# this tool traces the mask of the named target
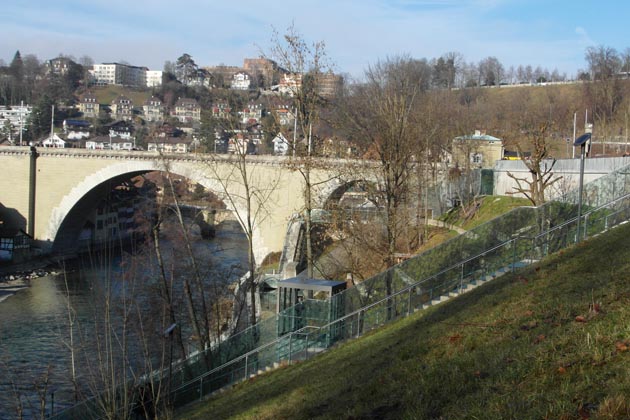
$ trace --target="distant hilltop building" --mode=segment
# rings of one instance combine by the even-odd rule
[[[244,58],[243,67],[222,65],[206,67],[202,68],[213,76],[217,86],[229,86],[235,89],[244,89],[245,81],[240,81],[233,85],[235,77],[240,78],[239,74],[246,74],[249,79],[250,85],[257,88],[265,88],[277,83],[279,71],[279,68],[274,61],[264,58]]]
[[[162,71],[152,71],[145,67],[141,67],[118,63],[104,63],[102,64],[94,64],[92,69],[89,71],[91,78],[91,84],[99,86],[114,85],[120,85],[134,87],[153,87],[162,85]]]
[[[275,75],[279,68],[275,62],[269,59],[264,58],[245,58],[243,64],[243,70],[253,77],[257,81],[261,81],[264,86],[271,86],[274,82]]]
[[[69,58],[61,56],[46,61],[45,64],[46,70],[48,74],[53,74],[62,76],[67,74],[73,66],[78,66],[75,62]]]

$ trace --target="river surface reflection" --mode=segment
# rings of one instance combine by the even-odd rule
[[[31,286],[0,303],[0,420],[18,419],[20,404],[24,418],[39,417],[41,410],[40,405],[44,396],[46,414],[59,411],[73,400],[73,389],[70,379],[70,352],[68,346],[69,329],[68,314],[68,301],[80,320],[89,323],[94,306],[91,289],[107,272],[120,270],[120,257],[109,259],[113,262],[105,266],[84,260],[69,265],[70,269],[63,275],[52,275],[32,280]],[[214,240],[195,240],[195,253],[213,260],[216,269],[231,273],[228,282],[235,281],[243,274],[247,261],[247,241],[237,222],[229,221],[221,223]],[[43,383],[48,371],[48,386],[44,389]]]

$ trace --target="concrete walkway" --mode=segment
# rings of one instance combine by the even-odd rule
[[[454,225],[446,223],[442,221],[434,219],[428,219],[427,222],[428,225],[438,227],[442,227],[447,229],[456,231],[457,233],[462,234],[468,232],[464,229]]]

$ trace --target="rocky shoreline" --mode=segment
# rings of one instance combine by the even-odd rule
[[[4,267],[0,272],[0,302],[1,302],[12,296],[19,291],[29,287],[31,280],[48,275],[54,275],[59,274],[57,271],[45,268],[41,268],[41,266],[46,267],[46,264],[40,263],[38,264],[32,264],[32,268],[18,267]]]

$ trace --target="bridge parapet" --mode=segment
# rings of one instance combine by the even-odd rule
[[[77,158],[132,160],[142,160],[157,161],[155,160],[194,162],[210,162],[227,163],[239,161],[237,156],[226,154],[196,153],[161,153],[149,151],[94,150],[79,148],[56,148],[36,147],[39,156]],[[246,157],[248,164],[261,165],[285,166],[289,168],[296,168],[305,164],[304,159],[287,156],[263,155],[249,155]],[[355,168],[360,167],[364,168],[374,166],[374,162],[356,159],[318,158],[312,158],[311,163],[312,168],[316,170],[328,169],[338,167]],[[30,151],[30,146],[6,146],[0,148],[0,156],[21,155],[28,155]]]

